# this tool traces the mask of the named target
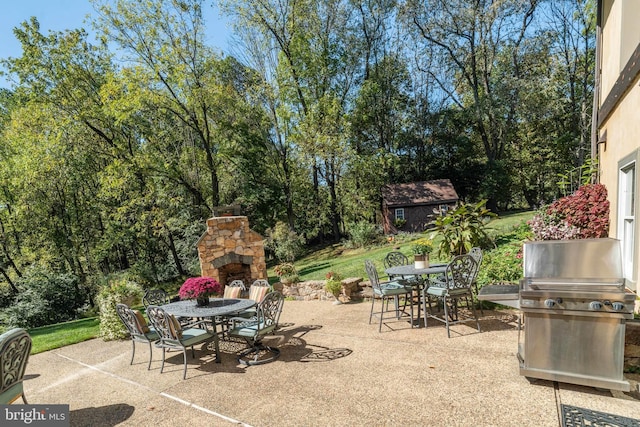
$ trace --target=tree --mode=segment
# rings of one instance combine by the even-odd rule
[[[499,3],[483,0],[473,2],[436,0],[421,2],[409,0],[403,6],[404,21],[415,31],[417,38],[423,42],[426,50],[436,56],[446,68],[446,80],[439,79],[435,72],[429,71],[443,90],[459,108],[469,107],[473,113],[474,129],[484,150],[489,171],[495,171],[499,162],[505,158],[505,149],[515,136],[520,87],[520,80],[524,71],[521,61],[530,26],[539,2],[535,0],[526,1],[510,0]],[[502,177],[497,175],[495,183],[486,189],[489,200],[488,205],[492,210],[496,210],[496,202]]]

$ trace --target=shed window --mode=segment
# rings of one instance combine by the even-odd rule
[[[449,205],[444,204],[440,204],[442,205],[439,205],[440,214],[444,215],[448,212],[449,208]]]
[[[405,220],[405,213],[404,208],[396,208],[395,211],[395,219],[398,220]]]

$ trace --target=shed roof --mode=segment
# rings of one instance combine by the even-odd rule
[[[459,198],[452,183],[449,179],[438,179],[440,180],[425,181],[401,184],[391,184],[385,185],[382,189],[383,202],[388,206],[398,206],[427,205],[431,204],[456,202]]]

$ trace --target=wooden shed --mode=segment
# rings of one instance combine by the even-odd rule
[[[454,207],[459,199],[454,187],[449,178],[436,180],[399,184],[390,184],[382,187],[382,201],[383,229],[386,234],[402,231],[420,232],[428,228],[436,216]]]

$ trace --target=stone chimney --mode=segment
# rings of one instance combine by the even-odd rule
[[[249,222],[246,216],[232,216],[211,217],[207,221],[207,229],[197,243],[202,276],[213,277],[224,286],[233,280],[240,279],[248,286],[256,279],[267,279],[267,274],[264,247],[264,238],[249,228]]]

